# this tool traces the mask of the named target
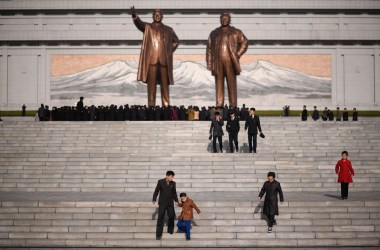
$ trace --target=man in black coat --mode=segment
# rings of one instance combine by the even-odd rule
[[[165,213],[167,212],[169,218],[168,225],[168,233],[173,234],[174,230],[174,225],[175,213],[173,201],[175,201],[175,205],[179,206],[178,205],[178,198],[176,190],[176,184],[173,180],[175,175],[173,171],[167,171],[165,178],[158,181],[157,185],[154,192],[153,197],[152,203],[155,204],[159,193],[159,199],[158,203],[159,207],[157,222],[156,231],[156,239],[161,241],[163,230]]]
[[[284,199],[280,183],[275,180],[275,173],[273,172],[269,172],[267,176],[269,180],[265,182],[258,197],[259,201],[266,193],[264,203],[263,212],[268,218],[269,222],[268,223],[268,233],[272,233],[272,227],[277,224],[275,220],[275,215],[279,215],[278,206],[278,194],[279,194],[281,204],[284,200]]]
[[[305,105],[304,104],[303,109],[301,115],[301,120],[303,121],[307,121],[308,113],[308,112]]]
[[[358,121],[358,113],[355,107],[353,110],[353,121]]]
[[[241,120],[244,120],[242,121],[246,120],[246,119],[248,115],[248,110],[245,105],[244,103],[240,111],[240,116]]]
[[[248,134],[249,152],[252,153],[252,150],[255,154],[256,153],[257,143],[257,138],[258,130],[261,134],[262,130],[261,128],[259,116],[255,115],[255,108],[251,108],[250,110],[250,114],[247,118],[245,124],[245,130],[246,132],[248,128]]]
[[[84,112],[84,105],[83,103],[84,97],[80,97],[80,100],[77,102],[76,109],[78,113],[78,118],[79,116],[78,120],[83,120]]]
[[[38,113],[39,121],[44,121],[45,119],[45,109],[43,104],[42,103],[39,109],[38,108]]]
[[[229,134],[229,142],[230,152],[233,153],[234,153],[234,149],[233,144],[234,143],[236,148],[236,152],[239,152],[238,141],[238,134],[240,130],[240,126],[239,119],[235,114],[235,111],[231,110],[230,113],[230,118],[227,122],[226,129]]]
[[[344,108],[343,115],[343,121],[348,121],[349,119],[349,114],[346,108]]]
[[[213,152],[215,153],[217,152],[216,145],[216,140],[218,139],[220,149],[220,153],[223,153],[222,137],[224,134],[222,127],[223,127],[224,123],[224,121],[223,121],[220,113],[218,112],[215,113],[215,117],[211,122],[210,131],[210,135],[212,135],[213,141]]]
[[[315,122],[316,121],[319,119],[319,111],[318,111],[316,106],[314,106],[314,110],[312,114],[312,118]]]

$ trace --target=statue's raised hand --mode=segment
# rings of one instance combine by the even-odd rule
[[[133,5],[130,9],[130,13],[134,19],[135,18],[137,17],[137,13],[135,8]]]

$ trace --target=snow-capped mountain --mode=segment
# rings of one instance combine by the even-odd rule
[[[122,103],[132,103],[128,99],[136,100],[142,98],[144,104],[146,100],[146,84],[136,81],[138,64],[134,61],[114,61],[104,65],[66,76],[56,77],[51,77],[51,88],[52,100],[57,106],[60,100],[77,100],[79,96],[84,96],[87,98],[105,97],[107,94],[111,97],[124,97],[126,101]],[[312,76],[264,61],[258,61],[247,65],[242,65],[242,72],[238,79],[238,98],[248,98],[259,95],[291,95],[295,98],[307,98],[311,96],[314,98],[326,98],[331,96],[331,79]],[[171,99],[196,101],[200,102],[214,100],[215,98],[215,87],[214,78],[207,69],[205,63],[200,63],[189,61],[174,61],[174,85],[170,87],[170,95]]]

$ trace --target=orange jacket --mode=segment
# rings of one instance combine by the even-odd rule
[[[182,207],[182,211],[179,217],[180,220],[192,220],[193,218],[193,209],[195,209],[199,215],[201,212],[195,203],[189,198],[187,198],[186,202],[183,202],[178,205],[181,207]]]

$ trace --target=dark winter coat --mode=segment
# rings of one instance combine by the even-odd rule
[[[258,134],[258,131],[262,132],[259,116],[255,115],[254,117],[250,116],[247,117],[245,125],[245,129],[248,129],[248,134]]]
[[[215,119],[211,121],[210,132],[213,136],[223,136],[224,134],[222,127],[223,125],[224,127],[224,122],[223,120],[217,121],[215,120],[217,119]]]
[[[275,180],[272,182],[266,181],[263,186],[260,193],[259,192],[259,197],[262,198],[266,193],[264,202],[263,213],[268,216],[271,215],[279,215],[278,206],[278,193],[280,197],[280,201],[283,203],[284,199],[280,183]]]
[[[234,120],[229,119],[227,122],[226,129],[228,133],[234,134],[238,134],[240,129],[240,125],[238,117],[235,117]]]

